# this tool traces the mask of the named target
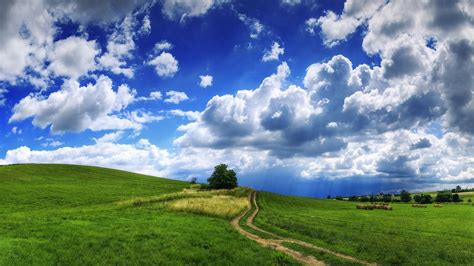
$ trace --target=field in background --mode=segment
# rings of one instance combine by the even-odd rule
[[[383,265],[391,264],[452,265],[471,265],[474,261],[474,206],[449,203],[440,208],[434,208],[432,204],[425,208],[414,208],[409,204],[392,204],[394,211],[378,210],[359,210],[354,207],[359,203],[284,196],[271,193],[261,192],[258,196],[258,201],[261,211],[255,221],[256,225],[271,232],[285,236],[299,239],[337,251],[370,261],[374,261]]]
[[[0,194],[3,198],[0,202],[0,265],[43,265],[60,264],[64,265],[131,264],[210,264],[227,265],[236,262],[247,265],[272,265],[290,260],[269,248],[264,248],[242,236],[232,228],[227,219],[189,213],[172,211],[162,204],[146,204],[135,206],[117,203],[139,198],[146,199],[156,199],[165,194],[171,197],[190,185],[189,183],[141,175],[115,170],[92,167],[64,165],[14,165],[0,167]]]

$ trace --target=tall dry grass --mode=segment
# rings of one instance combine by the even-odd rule
[[[189,198],[181,199],[169,202],[166,206],[170,209],[174,210],[194,213],[199,214],[215,216],[226,218],[231,218],[236,216],[249,207],[249,202],[247,197],[238,197],[223,195],[217,195],[211,197],[193,198]]]
[[[195,187],[191,187],[180,192],[161,195],[159,196],[133,198],[131,199],[118,202],[119,205],[128,206],[139,206],[157,203],[161,203],[165,208],[176,211],[181,211],[226,218],[231,218],[238,215],[250,205],[248,198],[250,189],[241,187],[233,189],[209,190],[202,190]]]

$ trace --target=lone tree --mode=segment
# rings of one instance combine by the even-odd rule
[[[215,167],[213,174],[208,178],[209,186],[212,189],[230,189],[234,188],[238,186],[236,174],[234,170],[227,168],[229,167],[225,164],[220,164],[216,166]]]

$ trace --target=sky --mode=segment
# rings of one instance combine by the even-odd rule
[[[135,0],[1,0],[0,21],[0,164],[29,163],[61,163],[95,165],[183,180],[195,178],[204,183],[216,164],[226,163],[237,172],[240,184],[278,193],[315,197],[392,192],[404,189],[415,191],[449,188],[459,185],[474,187],[474,1],[411,1],[361,0],[357,1],[261,0],[159,0],[155,1]]]

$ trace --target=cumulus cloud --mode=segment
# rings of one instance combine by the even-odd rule
[[[54,49],[49,57],[50,63],[48,70],[58,76],[63,76],[75,79],[95,69],[95,58],[99,51],[96,45],[95,41],[89,41],[75,36],[60,40],[54,43]]]
[[[0,19],[0,34],[3,40],[0,46],[0,80],[16,83],[18,79],[25,80],[36,86],[45,88],[48,84],[48,74],[52,73],[67,76],[77,76],[79,73],[91,69],[84,69],[92,66],[91,54],[96,52],[92,51],[92,43],[84,44],[77,40],[70,39],[66,41],[60,40],[56,46],[54,40],[57,33],[56,22],[65,19],[71,20],[78,23],[82,26],[86,26],[92,23],[97,23],[104,25],[116,22],[139,8],[145,9],[150,5],[141,0],[123,1],[102,1],[98,3],[85,0],[77,1],[48,0],[28,1],[9,1],[3,1]],[[105,65],[117,72],[116,66],[120,64],[113,61],[112,56],[109,55],[103,58],[101,64]],[[73,61],[67,58],[66,50],[73,52],[79,52],[79,56]],[[55,62],[50,72],[45,69],[48,58]],[[61,54],[54,54],[55,49]],[[130,77],[130,70],[125,73]],[[67,70],[62,70],[64,65]],[[85,63],[83,68],[81,63]]]
[[[207,75],[200,75],[199,78],[200,78],[200,82],[199,85],[204,88],[212,86],[213,80],[213,76]]]
[[[134,69],[128,66],[127,61],[133,58],[133,54],[131,53],[135,48],[135,40],[136,36],[134,28],[136,27],[137,22],[135,18],[131,16],[127,16],[119,23],[115,26],[115,30],[109,37],[107,44],[107,52],[102,55],[98,60],[102,68],[111,71],[115,74],[122,74],[127,77],[130,78],[134,76]]]
[[[168,103],[178,104],[181,102],[189,99],[185,92],[173,91],[170,91],[166,92],[166,97],[164,101]]]
[[[211,0],[193,1],[168,0],[167,0],[165,0],[163,3],[162,13],[172,20],[180,20],[182,23],[186,18],[191,17],[198,17],[203,15],[207,13],[209,9],[211,9],[218,1]]]
[[[341,15],[338,15],[331,11],[327,11],[325,15],[318,18],[317,21],[313,18],[306,21],[309,33],[314,33],[314,28],[316,24],[321,27],[321,30],[324,44],[330,47],[336,45],[340,40],[345,40],[347,36],[355,31],[357,27],[358,27],[367,21],[385,2],[384,0],[379,0],[375,1],[371,0],[357,1],[351,0],[347,0],[344,5],[344,9]]]
[[[48,8],[59,15],[66,17],[72,20],[86,25],[92,23],[108,24],[116,22],[137,9],[142,8],[146,4],[146,0],[118,0],[120,1],[112,0],[97,1],[81,0],[75,1],[53,0],[46,0],[45,3]]]
[[[33,118],[33,125],[42,128],[50,127],[52,132],[60,133],[67,131],[79,132],[88,129],[95,131],[109,129],[126,129],[131,128],[136,129],[140,129],[140,124],[125,118],[120,117],[120,111],[127,107],[134,99],[136,92],[125,85],[118,86],[117,92],[112,89],[112,82],[109,77],[102,76],[97,79],[96,84],[89,84],[85,86],[81,86],[77,81],[70,80],[65,83],[59,91],[51,93],[48,97],[31,94],[23,99],[13,107],[13,114],[9,120],[10,123],[24,120],[29,118]]]
[[[0,76],[0,80],[2,80],[14,83],[19,78],[24,78],[26,75],[24,70],[28,67],[35,71],[41,71],[43,67],[43,63],[46,58],[48,48],[52,46],[53,40],[53,36],[56,31],[53,25],[55,18],[48,11],[45,7],[43,1],[36,1],[32,2],[22,1],[3,1],[0,13],[0,34],[2,38],[0,45]]]
[[[173,55],[167,52],[163,52],[158,56],[157,56],[147,63],[150,65],[153,65],[158,76],[163,77],[173,77],[178,70],[179,70],[179,66],[178,62]]]
[[[264,54],[261,60],[265,62],[275,60],[279,60],[279,56],[284,54],[284,48],[280,47],[280,44],[276,42],[273,42],[271,49],[272,50],[267,50]]]

